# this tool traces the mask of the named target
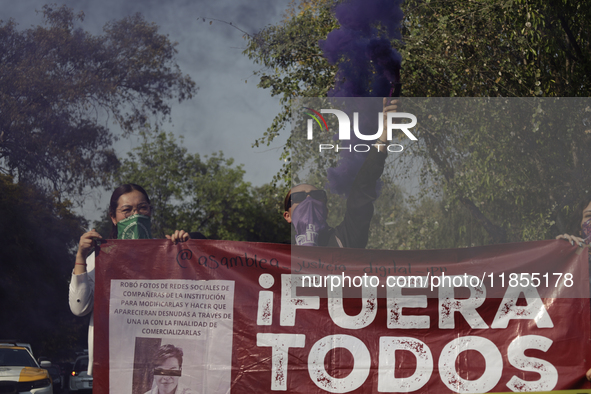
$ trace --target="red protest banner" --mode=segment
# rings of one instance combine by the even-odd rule
[[[295,393],[462,392],[548,391],[590,387],[584,376],[591,363],[588,262],[586,251],[557,240],[464,249],[420,251],[392,251],[320,248],[224,241],[191,241],[175,245],[166,240],[136,240],[132,241],[109,241],[102,246],[96,261],[95,318],[95,365],[94,390],[98,393],[140,393],[166,391],[208,393],[289,391]],[[182,360],[165,362],[156,356],[161,349],[182,349]]]

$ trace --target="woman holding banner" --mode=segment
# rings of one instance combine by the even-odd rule
[[[573,246],[576,242],[579,246],[583,246],[583,244],[588,244],[591,240],[591,198],[587,197],[580,203],[578,209],[575,210],[575,212],[581,212],[580,232],[579,233],[583,238],[577,236],[566,234],[557,235],[556,239],[563,239],[569,241]]]
[[[88,368],[88,375],[92,376],[93,360],[93,315],[95,272],[95,258],[94,251],[97,241],[103,238],[94,228],[81,236],[69,288],[69,303],[71,311],[77,316],[91,315],[88,334],[89,361]],[[146,192],[141,186],[134,184],[124,184],[115,189],[110,200],[109,213],[112,223],[111,237],[119,239],[151,239],[150,225],[151,207],[149,198]],[[190,237],[188,233],[182,230],[177,230],[171,235],[165,236],[174,243],[187,241]]]

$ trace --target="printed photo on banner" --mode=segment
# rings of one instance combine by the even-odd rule
[[[131,280],[111,280],[111,288],[109,326],[109,367],[110,393],[157,394],[181,393],[188,394],[212,392],[212,387],[218,389],[230,386],[230,372],[232,345],[234,285],[231,281],[174,280]]]

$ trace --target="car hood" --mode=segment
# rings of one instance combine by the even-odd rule
[[[48,378],[48,372],[43,369],[31,367],[9,366],[0,366],[0,381],[16,381],[21,382],[34,381],[46,378]]]

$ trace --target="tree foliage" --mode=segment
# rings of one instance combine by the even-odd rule
[[[466,116],[445,125],[421,127],[418,135],[420,142],[410,154],[422,162],[409,165],[403,161],[388,164],[407,170],[420,168],[420,193],[407,196],[401,209],[383,213],[385,219],[393,216],[409,219],[398,223],[417,239],[424,239],[427,232],[433,233],[428,247],[469,246],[475,244],[540,239],[573,229],[566,227],[575,202],[586,193],[589,140],[585,105],[572,107],[573,120],[561,123],[556,120],[561,116],[549,107],[554,105],[566,111],[565,106],[557,102],[528,101],[520,112],[493,105],[491,114],[484,102],[478,114],[486,114],[497,127],[485,127]],[[464,0],[442,1],[408,0],[402,5],[405,13],[401,41],[392,43],[403,55],[402,75],[403,95],[418,97],[588,97],[591,89],[589,74],[591,54],[590,2],[558,2],[550,0]],[[280,96],[285,107],[258,143],[271,141],[277,133],[288,128],[291,100],[295,96],[323,95],[333,84],[334,69],[323,59],[318,43],[338,24],[331,10],[336,1],[311,0],[293,8],[283,23],[263,29],[258,35],[249,38],[248,56],[263,66],[258,72],[261,87],[271,89],[271,94]],[[295,140],[289,139],[284,156],[288,163],[278,177],[290,184],[289,166],[300,166],[297,155],[289,154]],[[385,239],[385,233],[399,238],[398,248],[409,244],[404,236],[384,225],[377,231],[384,241],[377,241],[378,246],[394,245]],[[434,221],[453,224],[454,237],[443,236],[448,227],[433,234]],[[293,39],[300,26],[306,26],[307,43]],[[318,160],[312,172],[326,171],[326,160]],[[428,224],[420,211],[428,207],[434,215]],[[327,75],[310,86],[311,74]],[[500,122],[510,114],[517,117],[514,121]]]
[[[152,216],[152,232],[155,237],[161,238],[177,229],[182,229],[189,232],[198,231],[212,239],[277,242],[282,242],[289,239],[289,229],[278,212],[277,207],[264,198],[269,192],[268,187],[252,188],[250,184],[243,180],[244,171],[241,165],[233,166],[233,159],[226,159],[221,152],[202,159],[198,154],[190,154],[183,146],[183,140],[177,141],[172,134],[146,129],[139,133],[143,139],[141,144],[130,152],[113,178],[113,184],[134,183],[144,186],[150,197],[153,209]],[[99,226],[108,237],[109,220],[105,218],[106,225]]]
[[[281,24],[267,27],[256,34],[248,37],[248,46],[243,53],[263,68],[254,74],[260,77],[259,87],[269,89],[272,96],[279,96],[282,107],[281,111],[274,119],[271,125],[253,145],[257,147],[263,144],[268,145],[284,129],[291,119],[291,109],[292,99],[299,97],[322,97],[326,95],[334,80],[336,68],[323,57],[318,41],[325,38],[327,34],[338,26],[331,12],[331,0],[303,1],[298,7],[294,3],[287,13],[287,19]],[[274,179],[274,185],[289,178],[291,140],[288,140],[281,157],[285,164],[279,174]]]
[[[0,175],[0,267],[2,271],[0,278],[0,330],[4,338],[17,338],[26,339],[31,342],[38,356],[51,354],[57,358],[67,357],[75,351],[86,347],[86,333],[88,320],[76,318],[69,310],[67,299],[68,295],[68,284],[74,260],[72,252],[85,225],[84,220],[71,212],[71,204],[65,200],[61,202],[30,185],[15,184],[10,177]]]
[[[190,99],[196,90],[195,83],[187,76],[183,75],[175,61],[176,47],[165,35],[159,33],[156,25],[148,22],[139,14],[106,23],[103,35],[93,35],[75,26],[85,20],[82,13],[75,15],[71,8],[45,5],[43,9],[44,25],[18,31],[15,21],[0,22],[0,171],[13,175],[16,179],[43,186],[59,193],[81,193],[84,187],[95,187],[107,181],[105,175],[117,167],[118,162],[112,149],[113,135],[109,128],[112,121],[120,125],[125,133],[130,133],[149,119],[159,122],[170,115],[169,100],[175,98],[181,100]]]
[[[430,1],[412,0],[405,2],[406,22],[403,28],[403,41],[400,45],[404,60],[404,89],[406,95],[418,97],[485,96],[520,97],[535,96],[588,96],[591,91],[588,69],[591,52],[589,19],[590,5],[588,1],[573,2],[567,1],[539,0],[532,1],[494,0],[477,1],[461,0],[436,2]]]
[[[416,100],[420,105],[409,107],[418,112],[431,114],[422,123],[419,134],[422,141],[412,153],[425,158],[424,176],[444,185],[447,198],[450,203],[458,203],[465,207],[489,235],[492,242],[524,241],[550,237],[558,233],[578,231],[569,227],[569,218],[579,200],[588,194],[590,160],[586,153],[591,146],[591,138],[588,131],[589,100],[573,98],[547,98],[543,99],[495,98],[496,99],[450,100]],[[431,104],[426,108],[419,109],[426,103]]]
[[[591,8],[587,1],[579,2],[492,0],[473,1],[469,0],[437,1],[410,0],[403,3],[405,15],[402,31],[403,41],[391,43],[403,54],[403,94],[410,97],[497,96],[509,97],[544,96],[576,96],[587,97],[591,92],[588,69],[591,56],[589,16]],[[323,97],[334,82],[335,67],[328,64],[317,43],[339,25],[331,11],[338,0],[307,0],[291,7],[283,23],[267,27],[254,36],[247,36],[248,44],[245,54],[263,67],[254,74],[260,77],[259,87],[270,89],[271,96],[280,96],[284,108],[258,143],[271,141],[288,121],[290,99],[294,97]]]

